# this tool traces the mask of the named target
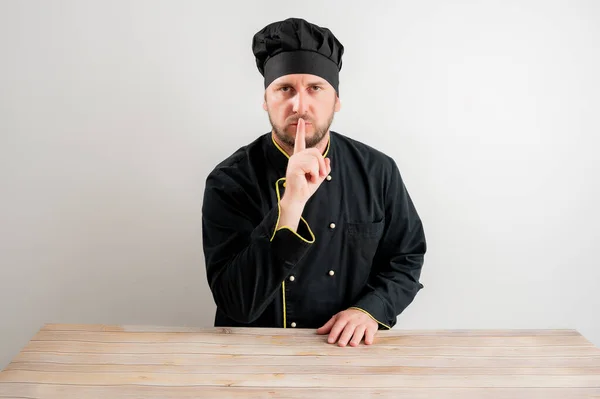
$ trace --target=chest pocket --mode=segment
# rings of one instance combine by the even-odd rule
[[[357,254],[361,263],[365,261],[369,267],[374,256],[384,231],[385,221],[382,220],[377,222],[358,222],[346,223],[346,234],[348,239],[348,243],[351,247],[351,252]]]
[[[349,223],[346,224],[346,230],[349,237],[361,239],[374,239],[378,240],[380,239],[384,229],[384,220],[378,222],[371,222]]]

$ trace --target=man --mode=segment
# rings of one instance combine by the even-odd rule
[[[215,326],[235,326],[317,328],[318,334],[328,334],[328,343],[356,346],[364,339],[365,344],[371,344],[378,329],[394,327],[398,315],[411,303],[422,286],[419,282],[426,246],[423,227],[393,159],[371,147],[329,130],[335,112],[340,111],[339,76],[344,48],[330,30],[311,24],[305,20],[293,18],[270,24],[255,34],[252,44],[257,66],[265,80],[264,109],[268,114],[273,130],[241,148],[217,166],[207,177],[203,206],[203,241],[208,281],[217,306]]]

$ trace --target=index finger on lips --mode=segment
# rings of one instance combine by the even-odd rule
[[[298,121],[297,126],[296,136],[295,139],[294,154],[304,150],[306,147],[306,143],[305,139],[306,135],[305,126],[305,122],[301,117]]]

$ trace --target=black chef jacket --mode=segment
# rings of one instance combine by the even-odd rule
[[[361,310],[377,321],[380,329],[394,326],[398,315],[410,304],[422,286],[419,281],[426,245],[423,226],[393,159],[379,151],[336,132],[331,132],[325,155],[331,159],[331,173],[306,204],[297,232],[284,227],[275,231],[279,216],[279,201],[284,194],[286,169],[289,157],[274,141],[270,132],[238,150],[214,168],[207,178],[202,209],[203,243],[208,282],[217,306],[214,326],[240,326],[318,328],[338,312],[350,308]]]

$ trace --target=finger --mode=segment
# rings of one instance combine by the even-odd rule
[[[326,164],[324,159],[322,155],[316,151],[312,153],[312,155],[314,157],[314,161],[317,167],[316,170],[317,174],[316,175],[317,178],[321,178],[321,181],[326,175]]]
[[[318,163],[318,177],[324,178],[328,173],[327,164],[325,159],[321,153],[315,148],[310,148],[312,149],[308,150],[311,155],[315,158],[317,163]]]
[[[377,328],[378,327],[369,327],[366,329],[365,336],[365,343],[366,345],[370,345],[373,343],[375,334],[376,334]]]
[[[354,347],[359,345],[364,336],[366,329],[367,329],[365,325],[361,325],[356,328],[353,336],[349,344]]]
[[[296,136],[295,139],[294,154],[304,150],[306,146],[306,142],[305,139],[306,135],[305,128],[305,122],[301,117],[298,121],[297,126]]]
[[[328,343],[332,344],[336,342],[337,341],[340,334],[344,329],[344,328],[347,323],[347,321],[342,319],[336,318],[336,321],[331,330],[328,337]]]
[[[327,164],[324,157],[321,155],[320,154],[318,158],[319,160],[320,172],[320,176],[323,177],[325,177],[328,173],[327,168]]]
[[[319,178],[319,167],[318,162],[313,159],[310,160],[309,175],[309,181],[312,183],[317,183],[317,182]]]
[[[346,346],[352,337],[355,331],[356,327],[354,324],[348,323],[345,327],[340,337],[338,342],[338,346],[342,347]]]
[[[333,316],[321,327],[317,329],[317,334],[326,334],[330,332],[335,322],[336,318],[336,316]]]
[[[319,167],[318,162],[312,155],[304,153],[302,154],[298,164],[302,172],[306,177],[309,182],[316,182],[319,174]]]
[[[327,171],[326,175],[327,174],[328,176],[331,172],[331,162],[330,158],[325,158],[326,165]]]

